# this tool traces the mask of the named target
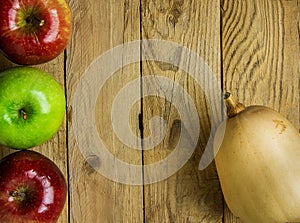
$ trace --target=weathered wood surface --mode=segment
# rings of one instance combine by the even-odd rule
[[[213,164],[203,171],[198,170],[199,161],[206,144],[210,130],[209,111],[205,95],[200,86],[190,75],[179,68],[163,63],[150,61],[143,63],[142,70],[143,77],[152,76],[151,83],[143,83],[144,96],[149,88],[154,88],[158,92],[162,91],[164,96],[169,90],[173,101],[169,102],[165,99],[160,97],[143,97],[143,118],[145,128],[144,135],[150,136],[148,123],[151,118],[158,115],[166,120],[167,128],[165,136],[163,131],[159,132],[164,137],[162,143],[152,149],[144,152],[145,164],[157,162],[167,157],[177,146],[180,137],[192,138],[190,130],[194,129],[195,122],[184,122],[178,113],[179,107],[183,108],[185,115],[193,115],[191,108],[193,103],[197,107],[201,130],[199,140],[195,151],[190,159],[182,168],[169,178],[157,183],[146,185],[144,190],[145,206],[145,216],[146,222],[222,222],[223,208],[223,203],[216,171]],[[157,39],[176,42],[196,53],[208,63],[220,81],[221,74],[220,26],[220,8],[219,1],[152,1],[142,1],[142,38]],[[157,78],[162,76],[169,78],[176,84],[180,84],[192,98],[192,104],[174,87],[167,90],[165,84]],[[184,63],[193,63],[180,56],[181,46],[167,52],[171,58],[177,58]],[[180,149],[186,150],[189,145],[187,141]],[[176,104],[176,99],[181,97],[180,102]],[[205,73],[196,74],[204,77]],[[181,162],[180,158],[174,162]],[[157,131],[163,128],[162,125]],[[157,168],[157,172],[162,171]]]
[[[300,57],[299,38],[299,0],[280,0],[276,1],[248,0],[203,0],[199,1],[171,0],[162,1],[136,0],[105,1],[101,0],[69,0],[74,20],[74,30],[71,42],[65,52],[56,59],[46,64],[37,66],[53,74],[65,89],[67,101],[65,121],[56,135],[48,142],[34,149],[46,155],[54,161],[65,174],[69,184],[69,198],[58,223],[147,222],[180,222],[236,223],[240,221],[231,214],[223,200],[214,163],[210,164],[205,170],[199,171],[198,165],[210,133],[210,118],[212,114],[205,94],[197,82],[187,73],[178,67],[155,61],[144,61],[127,65],[113,73],[98,94],[95,109],[95,121],[86,116],[87,122],[95,122],[98,134],[111,154],[124,162],[141,166],[141,174],[147,174],[145,166],[158,162],[169,156],[175,148],[180,136],[189,137],[194,123],[183,123],[175,105],[160,96],[169,94],[174,97],[179,97],[175,87],[178,83],[190,96],[198,112],[201,131],[194,153],[185,165],[168,178],[159,182],[142,185],[128,185],[116,182],[101,175],[91,166],[100,167],[105,161],[103,157],[91,153],[86,160],[83,156],[75,139],[73,118],[74,114],[74,96],[80,79],[95,59],[111,49],[124,43],[142,39],[155,39],[175,42],[181,46],[177,49],[161,53],[182,60],[181,53],[184,48],[196,53],[208,64],[219,82],[220,89],[229,90],[241,101],[247,105],[254,104],[262,104],[278,110],[300,129],[299,61]],[[134,85],[135,90],[141,98],[134,103],[130,97],[123,99],[125,104],[133,104],[128,116],[129,129],[137,138],[136,144],[146,149],[144,142],[139,138],[154,140],[158,137],[163,139],[159,144],[148,150],[133,149],[120,140],[114,129],[112,118],[112,107],[117,94],[134,80],[140,80],[140,85]],[[180,95],[180,107],[191,113],[192,106],[186,97]],[[161,122],[155,128],[156,132],[151,132],[151,119],[155,116],[161,116],[165,121],[165,125]],[[0,70],[15,66],[1,55],[0,60]],[[161,77],[169,78],[174,84],[173,92],[166,89]],[[143,50],[146,46],[141,44],[137,53],[140,58],[148,56]],[[14,151],[3,147],[1,148],[1,157]],[[148,89],[157,90],[157,94],[147,95]],[[131,180],[136,177],[133,172],[124,178]],[[117,61],[111,60],[106,66],[114,65]],[[116,114],[120,118],[124,118],[121,110]],[[126,61],[128,55],[121,55],[121,60]],[[90,98],[86,98],[86,104],[91,103]]]

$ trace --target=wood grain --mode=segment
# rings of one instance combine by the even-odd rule
[[[155,61],[147,61],[142,63],[142,74],[144,78],[151,77],[151,82],[143,82],[143,114],[144,136],[146,138],[154,134],[163,138],[162,142],[150,150],[144,150],[144,164],[149,165],[165,159],[174,151],[180,137],[186,138],[191,137],[194,123],[184,123],[178,112],[179,107],[184,107],[186,114],[192,113],[191,107],[193,103],[196,107],[202,130],[194,153],[187,163],[172,176],[165,180],[147,185],[145,185],[145,222],[222,222],[223,203],[216,172],[213,164],[203,171],[198,170],[199,161],[206,144],[210,132],[209,109],[205,95],[201,88],[190,75],[177,67],[163,62]],[[167,55],[171,58],[182,60],[182,48],[185,47],[201,56],[210,66],[218,78],[220,78],[220,52],[219,1],[184,1],[180,0],[168,1],[142,1],[142,37],[148,39],[157,39],[163,41],[171,41],[181,44],[176,48],[171,50],[162,48],[154,50],[153,54],[158,53]],[[167,127],[166,134],[163,130],[163,125],[156,127],[154,132],[150,132],[149,122],[155,115],[164,119]],[[191,97],[193,101],[190,105],[188,100],[177,92],[175,84],[182,86]],[[161,76],[167,78],[173,82],[173,89],[166,89],[166,84],[160,80]],[[147,96],[148,89],[156,89],[158,96]],[[174,101],[169,101],[158,95],[166,95],[171,93]],[[176,97],[183,97],[182,101],[176,105]],[[159,175],[163,169],[158,168],[153,172]],[[184,143],[180,149],[186,149],[190,146]],[[181,161],[179,157],[173,164]]]
[[[278,111],[289,119],[296,126],[300,127],[299,118],[299,60],[300,56],[299,45],[299,1],[295,0],[289,1],[232,1],[224,0],[222,3],[222,28],[223,76],[225,88],[233,93],[240,101],[246,105],[255,104],[261,104],[272,108]],[[240,222],[231,215],[229,210],[226,207],[224,217],[224,222]]]
[[[180,106],[190,115],[195,104],[200,125],[200,133],[195,151],[185,165],[168,178],[161,181],[139,186],[122,184],[106,178],[91,166],[98,167],[105,163],[105,156],[91,153],[86,159],[82,154],[75,138],[73,117],[77,115],[74,106],[74,96],[78,85],[85,72],[96,59],[104,53],[121,44],[136,40],[151,39],[174,42],[179,46],[168,50],[162,48],[158,51],[177,62],[193,63],[183,59],[183,49],[188,49],[197,54],[209,65],[224,91],[229,89],[235,97],[246,105],[261,104],[275,109],[285,116],[300,129],[300,71],[299,67],[300,49],[300,25],[299,0],[280,0],[276,1],[250,0],[189,0],[116,0],[69,0],[73,15],[73,25],[74,29],[71,41],[64,53],[54,60],[38,67],[52,74],[65,89],[67,103],[65,120],[57,134],[46,143],[33,149],[44,154],[54,161],[64,173],[69,184],[69,198],[58,223],[147,222],[163,222],[240,223],[239,219],[233,216],[224,202],[214,162],[201,172],[198,168],[199,162],[207,143],[211,128],[210,118],[213,111],[203,90],[191,75],[178,67],[159,61],[143,61],[124,66],[111,75],[97,94],[95,110],[95,121],[86,116],[87,122],[95,122],[98,134],[108,151],[117,159],[133,165],[139,165],[142,171],[146,171],[146,166],[163,160],[172,154],[181,136],[187,139],[193,134],[194,123],[183,123],[174,97],[180,97]],[[112,107],[117,95],[135,79],[141,83],[133,89],[140,93],[140,99],[133,103],[127,118],[129,123],[127,130],[137,137],[137,143],[143,145],[144,151],[134,149],[123,142],[115,132],[112,119]],[[155,136],[163,139],[159,144],[148,149],[142,139],[156,140]],[[0,55],[0,71],[15,65]],[[151,120],[158,115],[165,121],[154,127],[156,132],[151,132]],[[161,174],[161,169],[157,168],[150,173],[144,172],[143,179],[151,179],[151,174]],[[168,78],[174,84],[169,92],[161,78]],[[178,94],[177,85],[181,86],[193,101],[191,102],[182,94]],[[15,151],[1,146],[0,158]],[[144,51],[147,46],[140,44],[140,59],[147,56]],[[132,97],[124,98],[124,105],[132,103]],[[174,99],[169,101],[162,96],[170,94]],[[105,68],[120,61],[110,60]],[[156,90],[157,94],[147,95],[149,89]],[[129,180],[134,177],[133,172],[124,177]],[[124,115],[122,108],[117,116],[122,119]],[[92,102],[86,97],[86,105]],[[188,148],[188,142],[182,149]],[[157,53],[153,48],[151,54]],[[125,53],[121,61],[126,59]],[[120,173],[116,170],[115,177]]]
[[[68,52],[67,68],[68,106],[70,116],[81,115],[74,113],[73,99],[78,82],[92,63],[96,59],[105,52],[123,43],[139,39],[140,32],[139,23],[139,1],[103,1],[105,0],[79,1],[70,1],[74,16],[74,30],[73,37]],[[74,137],[74,131],[72,120],[69,116],[68,137],[70,176],[70,222],[143,222],[143,197],[142,186],[128,186],[124,184],[120,184],[106,178],[97,172],[89,163],[96,167],[103,164],[105,161],[103,156],[91,153],[87,160],[82,156]],[[141,164],[142,157],[140,152],[132,151],[120,141],[114,132],[112,125],[111,114],[112,104],[117,93],[131,81],[140,77],[140,73],[139,64],[133,64],[125,67],[114,73],[110,77],[99,91],[95,108],[96,122],[98,133],[105,145],[108,151],[118,159],[134,164]],[[131,122],[131,128],[135,134],[139,135],[138,120],[138,115],[140,112],[140,105],[136,105],[129,114]],[[95,122],[90,117],[86,117],[86,122]],[[114,61],[113,58],[109,63],[113,64],[120,61]],[[89,98],[86,98],[86,103],[90,103]],[[125,176],[130,179],[131,175]],[[122,110],[119,114],[122,116]]]

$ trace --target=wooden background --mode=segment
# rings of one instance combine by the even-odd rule
[[[236,223],[241,222],[231,214],[224,203],[214,163],[202,171],[197,168],[210,132],[210,113],[205,95],[195,81],[182,71],[166,64],[150,61],[132,64],[116,72],[107,82],[99,94],[96,107],[96,123],[99,134],[109,149],[115,156],[128,162],[142,165],[156,162],[167,156],[174,147],[180,135],[180,118],[173,104],[155,96],[145,97],[133,106],[129,117],[132,130],[138,136],[149,137],[149,121],[155,114],[163,117],[167,124],[166,134],[161,144],[145,152],[133,150],[122,144],[113,131],[110,115],[112,102],[118,91],[133,79],[144,76],[152,75],[154,82],[150,83],[159,90],[163,88],[155,78],[159,76],[167,77],[179,84],[189,93],[197,107],[201,124],[201,133],[195,152],[188,162],[175,174],[163,181],[143,186],[133,186],[120,184],[107,179],[95,171],[82,156],[76,143],[72,126],[72,101],[78,81],[93,60],[109,49],[126,42],[148,38],[173,41],[194,51],[206,61],[216,75],[223,90],[230,90],[239,100],[247,105],[254,104],[262,104],[275,109],[287,117],[296,127],[300,128],[299,103],[300,96],[299,65],[300,54],[299,41],[300,24],[299,15],[300,0],[156,0],[69,0],[73,12],[74,24],[73,36],[65,52],[57,58],[49,63],[37,66],[51,73],[65,89],[67,104],[65,121],[57,134],[46,143],[34,149],[48,156],[62,169],[69,183],[69,197],[58,223],[149,222],[179,222]],[[16,66],[1,56],[0,70]],[[89,161],[95,165],[101,165],[101,157],[91,156]],[[1,151],[1,157],[13,151],[4,147]]]

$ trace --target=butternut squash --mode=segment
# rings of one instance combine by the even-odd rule
[[[218,129],[214,141],[214,147],[217,152],[215,159],[216,166],[225,200],[229,208],[233,214],[240,218],[243,223],[271,223],[300,222],[300,138],[298,130],[285,118],[277,112],[269,108],[262,106],[252,106],[246,107],[233,99],[230,93],[226,93],[225,100],[227,108],[228,119]]]

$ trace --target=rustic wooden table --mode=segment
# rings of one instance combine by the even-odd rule
[[[45,144],[33,149],[48,156],[61,168],[69,182],[69,194],[67,203],[58,223],[155,222],[170,222],[233,223],[240,222],[229,211],[223,199],[214,162],[200,172],[198,165],[210,133],[210,116],[212,115],[206,95],[195,79],[178,67],[158,61],[140,61],[121,67],[108,78],[98,94],[95,109],[95,122],[98,134],[108,150],[114,157],[127,163],[143,166],[158,162],[169,156],[176,146],[181,134],[186,138],[194,123],[182,123],[178,108],[160,94],[166,94],[161,77],[169,78],[174,85],[179,84],[190,96],[197,110],[200,123],[200,131],[198,143],[193,154],[185,165],[168,178],[161,181],[144,185],[131,185],[119,183],[98,173],[92,166],[98,168],[105,163],[104,157],[91,153],[84,159],[75,138],[73,118],[76,111],[73,102],[79,80],[95,59],[107,51],[121,44],[142,39],[155,39],[176,42],[179,47],[168,52],[160,51],[180,61],[183,47],[196,53],[207,63],[219,81],[219,89],[230,90],[239,100],[247,105],[254,104],[262,104],[275,109],[287,117],[296,127],[300,127],[299,118],[299,61],[300,57],[299,38],[300,23],[299,16],[299,0],[172,0],[159,1],[155,0],[69,0],[74,20],[74,29],[71,41],[64,53],[49,63],[37,66],[51,73],[65,89],[67,104],[65,121],[57,134]],[[141,80],[145,77],[151,77],[149,82],[140,82],[141,86],[134,85],[141,96],[146,93],[146,89],[157,89],[157,95],[145,95],[132,104],[128,117],[124,117],[124,111],[119,108],[116,117],[129,119],[131,131],[137,136],[137,143],[143,144],[139,138],[151,138],[151,134],[162,137],[162,141],[148,150],[135,150],[120,140],[113,127],[111,116],[114,99],[123,88],[137,78]],[[155,127],[155,132],[150,132],[149,120],[155,116],[159,116],[166,120],[166,132],[162,131],[164,123]],[[0,70],[15,66],[2,56],[0,62]],[[190,105],[186,97],[181,97],[181,106],[189,111]],[[3,147],[1,157],[14,151]],[[108,60],[106,66],[113,65],[121,61]],[[122,177],[128,182],[134,177],[129,174]],[[125,97],[124,106],[131,101]],[[174,90],[174,102],[178,95]],[[162,174],[158,167],[157,174]]]

